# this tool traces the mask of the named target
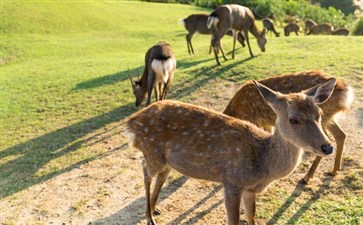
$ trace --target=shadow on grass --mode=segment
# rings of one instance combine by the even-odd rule
[[[140,67],[128,70],[118,72],[118,73],[111,74],[100,77],[99,77],[82,82],[77,84],[73,89],[74,90],[79,90],[86,89],[95,88],[106,85],[111,85],[115,83],[123,81],[129,79],[129,74],[130,74],[132,78],[136,79],[139,74],[141,78],[143,72],[144,66],[140,66]]]
[[[75,151],[87,144],[91,145],[103,140],[100,137],[111,130],[100,132],[87,138],[83,138],[108,124],[119,121],[130,115],[133,111],[133,103],[129,103],[125,105],[103,114],[83,121],[61,129],[54,131],[1,151],[0,158],[11,157],[15,157],[15,159],[6,162],[0,166],[1,187],[0,198],[8,196],[34,185],[45,181],[65,172],[69,171],[97,158],[103,157],[110,153],[110,152],[85,159],[60,170],[44,175],[36,175],[37,172],[50,161]],[[126,148],[126,146],[122,146],[117,149]],[[96,142],[92,140],[97,140]]]
[[[313,193],[309,200],[306,201],[295,213],[286,223],[287,224],[293,224],[297,223],[299,218],[304,215],[304,214],[320,197],[329,187],[330,183],[333,179],[333,177],[331,176],[327,176],[323,181],[323,183],[317,191]],[[266,224],[269,225],[278,224],[278,221],[281,217],[301,194],[304,190],[305,184],[301,182],[299,182],[296,187],[295,189],[280,208]]]
[[[112,224],[116,221],[120,221],[116,224],[138,224],[145,216],[145,201],[146,203],[145,197],[140,197],[133,201],[125,207],[116,213],[108,217],[97,220],[88,224]],[[177,190],[187,181],[187,177],[183,176],[174,180],[166,186],[162,188],[158,201],[159,203],[165,199]]]

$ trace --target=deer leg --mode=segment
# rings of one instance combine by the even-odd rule
[[[186,37],[187,46],[188,50],[188,53],[191,54],[190,43],[189,34],[187,34]]]
[[[147,225],[156,225],[156,224],[152,217],[151,210],[150,192],[150,187],[152,179],[152,177],[149,172],[146,164],[143,169],[144,177],[144,184],[146,195],[146,213]]]
[[[243,30],[243,33],[249,49],[250,56],[253,57],[254,57],[254,56],[251,49],[248,36],[248,31],[247,30]]]
[[[247,191],[243,193],[242,198],[245,212],[247,219],[248,225],[255,225],[255,221],[254,220],[256,208],[255,203],[255,193]]]
[[[148,94],[146,106],[150,105],[151,101],[151,98],[152,92],[154,88],[155,80],[155,76],[156,76],[154,72],[149,72],[148,75],[148,79],[147,88]],[[157,99],[156,100],[157,102]]]
[[[344,147],[346,139],[346,135],[345,133],[338,124],[334,121],[328,125],[328,129],[331,133],[335,140],[337,145],[337,149],[335,158],[335,162],[333,170],[333,174],[335,175],[341,168],[342,159],[342,155],[344,150]]]
[[[219,44],[219,48],[222,54],[222,55],[226,62],[228,59],[226,57],[221,45],[222,44]]]
[[[161,213],[161,212],[157,207],[156,209],[156,204],[160,191],[168,176],[171,170],[169,168],[165,168],[165,170],[159,173],[156,180],[153,192],[151,198],[150,204],[151,208],[151,213],[152,211],[154,215],[160,215]]]
[[[237,34],[235,30],[232,30],[233,36],[233,46],[232,55],[232,59],[236,58],[235,57],[235,50],[236,36]]]
[[[308,183],[309,183],[310,180],[313,176],[322,158],[321,156],[316,156],[316,157],[313,163],[308,172],[304,177],[302,180],[303,182]]]
[[[225,185],[224,187],[224,191],[225,205],[227,213],[228,225],[237,225],[239,224],[240,214],[239,214],[241,199],[242,191],[241,189],[237,187],[229,186]]]
[[[218,58],[218,48],[220,47],[216,46],[218,47],[213,47],[215,58],[218,66],[222,65],[221,64]]]

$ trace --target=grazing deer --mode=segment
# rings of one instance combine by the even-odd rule
[[[187,45],[189,54],[194,54],[194,50],[192,44],[192,38],[195,33],[206,34],[210,34],[212,33],[211,29],[207,27],[207,22],[209,15],[207,14],[193,14],[185,18],[180,20],[178,24],[183,24],[188,33],[186,36]],[[245,47],[243,35],[239,32],[237,34],[237,41],[243,46],[241,47]],[[227,35],[232,36],[234,35],[230,29],[227,33]],[[211,54],[211,52],[212,46],[210,46],[209,54]],[[218,47],[221,48],[221,46]]]
[[[290,23],[284,27],[284,32],[285,36],[289,36],[291,32],[295,32],[295,33],[298,37],[298,33],[301,29],[301,26],[297,23],[299,22],[292,22],[294,23]]]
[[[250,45],[248,36],[248,32],[251,32],[256,38],[259,46],[262,52],[266,51],[265,50],[265,45],[267,41],[265,35],[266,31],[264,28],[261,33],[257,27],[255,23],[255,19],[253,13],[249,8],[235,4],[229,4],[220,6],[211,13],[208,19],[207,25],[210,29],[212,25],[216,32],[213,35],[211,43],[213,47],[217,64],[221,65],[218,58],[218,48],[221,39],[228,30],[241,31],[247,43],[251,57],[253,56]],[[236,39],[236,35],[234,35],[233,47],[232,54],[232,59],[234,59],[235,45]],[[224,55],[222,56],[226,59]]]
[[[279,37],[279,34],[281,33],[276,32],[273,20],[269,18],[265,18],[261,21],[263,22],[263,27],[267,30],[267,34],[270,31],[274,33],[275,37]]]
[[[264,99],[260,97],[252,82],[246,82],[236,93],[224,111],[224,114],[251,122],[264,129],[271,132],[276,120],[276,116],[273,110],[265,104]],[[346,137],[346,135],[337,122],[337,115],[342,112],[348,109],[353,99],[353,90],[342,80],[338,79],[334,90],[330,98],[324,103],[319,105],[322,110],[322,122],[323,128],[331,133],[334,138],[337,145],[337,149],[333,173],[334,175],[340,170]],[[278,90],[283,93],[291,93],[298,92],[316,85],[332,78],[330,75],[320,71],[305,71],[272,77],[258,81],[270,88]],[[321,159],[321,157],[317,156],[310,170],[303,179],[307,184],[311,178],[312,178]]]
[[[313,34],[317,35],[318,34],[327,34],[331,35],[334,28],[331,24],[327,23],[321,23],[323,24],[319,24],[312,26],[310,30],[307,34],[308,35]]]
[[[145,56],[145,64],[144,71],[142,77],[138,81],[134,81],[129,74],[129,76],[136,99],[135,105],[139,106],[147,96],[147,101],[146,105],[149,105],[151,101],[151,95],[154,88],[155,100],[157,101],[165,99],[167,95],[168,89],[170,88],[176,67],[176,59],[174,55],[172,50],[171,45],[165,42],[159,42],[148,50]]]
[[[284,94],[272,90],[258,82],[254,83],[261,96],[277,115],[276,128],[272,135],[267,133],[250,122],[244,121],[200,107],[175,101],[163,101],[157,102],[132,115],[127,122],[125,133],[131,146],[141,150],[144,156],[144,164],[143,168],[146,197],[146,217],[148,225],[155,225],[152,213],[157,213],[156,204],[161,188],[172,168],[189,177],[222,183],[224,188],[224,195],[228,221],[229,225],[239,225],[239,212],[241,197],[249,225],[254,225],[255,207],[255,196],[264,190],[274,181],[290,174],[297,167],[303,152],[302,148],[313,152],[321,156],[327,156],[333,154],[333,148],[322,129],[320,122],[322,112],[317,105],[324,103],[331,96],[335,83],[334,77],[326,82],[300,93]],[[150,185],[154,176],[157,176],[154,190],[150,196]]]
[[[339,28],[341,29],[337,29],[332,31],[332,35],[335,35],[348,36],[350,32],[349,31],[348,29],[344,28]]]
[[[310,31],[311,27],[317,25],[317,23],[311,19],[307,19],[305,22],[305,26],[304,33],[306,34]]]

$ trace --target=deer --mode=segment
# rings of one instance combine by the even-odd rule
[[[146,201],[146,221],[148,225],[156,225],[153,214],[160,214],[160,210],[155,206],[161,189],[171,170],[173,169],[189,177],[215,182],[222,183],[224,188],[224,198],[228,225],[238,225],[240,218],[239,211],[241,200],[243,201],[244,210],[249,225],[255,225],[254,217],[256,209],[255,200],[257,194],[262,192],[273,182],[290,174],[299,163],[304,150],[311,151],[322,157],[331,155],[334,150],[329,139],[322,129],[320,121],[322,113],[318,106],[328,100],[334,88],[336,80],[332,78],[323,83],[298,93],[283,94],[273,90],[254,80],[254,86],[269,107],[275,112],[277,116],[274,133],[271,134],[251,123],[208,109],[190,104],[172,100],[167,100],[156,102],[131,115],[126,122],[124,133],[130,146],[141,151],[144,157],[143,164],[143,170]],[[156,181],[152,193],[150,188],[152,180],[156,175]]]
[[[267,34],[270,31],[274,33],[275,37],[279,37],[280,33],[276,32],[273,20],[269,18],[265,18],[261,21],[263,22],[263,27],[267,30]]]
[[[332,31],[332,35],[335,35],[348,36],[350,32],[348,29],[344,28],[339,28],[341,29],[337,29]]]
[[[132,86],[133,92],[136,98],[135,106],[140,106],[147,94],[147,101],[146,105],[149,105],[151,102],[151,95],[154,88],[155,96],[155,101],[165,100],[168,92],[168,91],[171,86],[174,74],[176,67],[176,59],[173,52],[171,45],[163,41],[156,44],[149,49],[148,50],[145,56],[145,65],[143,73],[141,78],[136,81],[132,79],[130,75],[129,76]]]
[[[227,106],[223,113],[227,115],[251,122],[269,132],[271,132],[276,120],[276,116],[274,112],[270,107],[266,106],[264,100],[255,89],[252,82],[248,81],[240,87]],[[337,79],[336,85],[330,98],[325,102],[319,105],[322,110],[322,125],[325,131],[329,131],[332,135],[336,143],[337,148],[333,172],[334,176],[341,168],[342,160],[342,156],[346,139],[346,134],[342,129],[338,122],[338,115],[348,110],[354,98],[353,89],[349,86],[341,79]],[[268,87],[276,89],[285,94],[296,92],[306,89],[333,78],[331,75],[319,70],[312,70],[308,71],[303,71],[275,76],[258,81]],[[301,181],[307,184],[313,176],[321,160],[321,156],[317,156],[310,169]]]
[[[204,34],[210,34],[212,33],[211,29],[207,27],[207,22],[209,15],[207,14],[192,14],[186,18],[179,20],[178,24],[183,24],[188,33],[186,36],[187,45],[189,54],[195,54],[194,49],[192,45],[192,38],[195,33]],[[239,32],[237,32],[237,41],[243,46],[241,47],[245,47],[244,39],[243,35]],[[232,36],[234,35],[230,29],[227,33],[227,35]],[[209,53],[210,54],[211,54],[212,46],[210,46]],[[218,47],[221,48],[221,46]]]
[[[265,46],[267,41],[265,36],[266,30],[264,29],[260,32],[257,27],[255,22],[255,18],[252,12],[249,8],[235,4],[228,4],[217,7],[209,16],[207,23],[208,28],[214,28],[215,32],[212,36],[211,44],[213,48],[217,65],[221,65],[221,64],[218,58],[218,48],[221,39],[224,35],[230,29],[234,31],[233,42],[232,59],[234,59],[235,46],[236,38],[235,32],[239,31],[242,32],[247,44],[249,51],[251,57],[254,57],[250,45],[249,41],[248,32],[251,32],[256,38],[259,46],[262,52],[265,52]],[[226,58],[222,51],[222,55],[226,61]]]
[[[317,24],[314,20],[310,19],[306,19],[308,20],[305,20],[305,26],[304,33],[306,34],[310,31],[311,27],[317,25]]]
[[[318,34],[326,34],[331,35],[333,30],[334,30],[334,28],[331,24],[327,23],[321,23],[323,24],[318,24],[311,27],[311,28],[307,34],[308,35],[313,34],[317,35]]]
[[[290,23],[284,27],[284,32],[285,36],[289,36],[291,32],[295,32],[295,33],[298,37],[298,33],[301,29],[301,27],[298,23],[298,22],[295,21],[295,22]]]

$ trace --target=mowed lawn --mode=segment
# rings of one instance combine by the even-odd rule
[[[273,75],[304,70],[319,69],[347,80],[356,90],[361,90],[363,83],[363,37],[353,36],[306,36],[305,35],[275,38],[269,35],[265,54],[259,50],[255,38],[250,35],[251,48],[255,55],[251,60],[247,48],[238,47],[235,60],[221,61],[223,66],[217,67],[213,55],[208,55],[210,37],[206,35],[196,35],[193,40],[194,48],[198,54],[188,55],[185,38],[186,32],[183,26],[177,24],[179,20],[193,13],[211,12],[205,9],[187,5],[150,3],[130,1],[108,2],[12,2],[6,1],[1,3],[1,39],[0,66],[1,72],[0,89],[1,93],[0,110],[0,201],[19,198],[22,192],[89,162],[108,152],[109,148],[95,148],[90,142],[91,137],[110,124],[124,120],[135,111],[134,100],[129,79],[129,74],[135,78],[142,73],[145,53],[154,44],[162,40],[171,43],[177,59],[177,69],[169,98],[213,107],[217,110],[223,110],[233,93],[218,88],[238,86],[247,80],[264,78]],[[349,189],[336,199],[330,199],[314,203],[315,216],[305,218],[298,224],[318,224],[320,220],[327,224],[358,224],[363,215],[362,208],[363,202],[361,184],[356,188]],[[227,36],[222,39],[223,48],[230,54],[232,44],[231,37]],[[260,208],[260,216],[268,220],[275,212]],[[360,164],[356,177],[358,183],[362,181],[363,171]],[[325,213],[329,207],[336,204],[341,203],[332,214]],[[356,95],[357,107],[362,107],[362,95]],[[281,206],[283,200],[276,200],[275,211]],[[278,194],[285,197],[291,194],[283,191]],[[278,31],[283,32],[282,28],[278,26]]]

